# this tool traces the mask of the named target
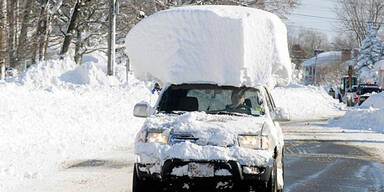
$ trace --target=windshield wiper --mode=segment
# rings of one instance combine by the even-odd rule
[[[180,115],[185,113],[188,111],[160,111],[159,113],[174,114]]]
[[[241,113],[237,112],[223,111],[209,111],[205,112],[208,114],[212,114],[227,115],[242,116],[248,116],[248,114]]]

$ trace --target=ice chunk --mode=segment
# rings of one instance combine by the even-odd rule
[[[292,69],[288,51],[286,27],[278,17],[270,13],[258,9],[235,6],[189,6],[161,11],[146,18],[137,24],[128,34],[126,40],[126,49],[136,76],[142,80],[155,79],[165,83],[176,83],[211,82],[223,85],[231,85],[238,86],[242,85],[253,86],[258,84],[283,85],[290,81]]]

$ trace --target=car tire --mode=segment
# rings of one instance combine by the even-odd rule
[[[283,147],[282,154],[281,162],[282,166],[282,171],[283,183],[285,181],[285,177],[284,164],[284,157],[285,147]],[[284,184],[282,189],[279,189],[276,191],[280,192],[284,192],[284,190],[285,184]]]
[[[148,178],[149,179],[144,180],[140,178],[139,178],[136,166],[134,166],[133,177],[132,188],[132,192],[157,192],[162,190],[159,190],[160,184],[158,184],[159,182],[153,180]]]
[[[277,186],[278,188],[277,179],[277,166],[275,161],[274,166],[269,179],[267,185],[267,187],[265,191],[268,192],[278,192]]]

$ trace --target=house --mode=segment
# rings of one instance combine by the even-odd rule
[[[304,69],[304,79],[307,84],[334,84],[340,81],[341,76],[345,75],[349,65],[354,65],[354,60],[351,60],[351,50],[347,49],[340,51],[336,51],[322,52],[318,54],[315,54],[316,56],[305,61],[301,64]]]

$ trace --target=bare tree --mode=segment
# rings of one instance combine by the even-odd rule
[[[60,54],[62,58],[66,55],[69,49],[74,33],[75,33],[76,23],[79,18],[79,14],[81,5],[81,0],[77,0],[74,6],[71,18],[70,19],[67,30],[66,29],[64,41],[62,46]]]
[[[357,47],[359,47],[357,40],[354,37],[354,33],[352,32],[347,32],[345,33],[341,33],[336,36],[332,39],[332,43],[331,43],[333,51],[334,50],[339,50],[348,49],[352,50]]]
[[[309,58],[314,56],[314,50],[319,49],[327,50],[331,47],[330,46],[327,36],[324,33],[310,29],[303,28],[296,31],[292,31],[288,33],[288,37],[289,49],[293,49],[295,45],[300,45],[301,49],[303,49],[305,53],[305,58]]]
[[[6,0],[0,0],[0,80],[5,79],[5,60],[7,51],[6,48],[6,39],[7,41],[6,35],[7,37],[6,28],[7,30],[6,23],[6,16],[7,12],[6,7]]]
[[[32,8],[32,0],[26,0],[23,7],[24,9],[23,18],[21,26],[21,30],[19,36],[19,40],[17,48],[16,57],[16,66],[18,66],[20,70],[20,63],[20,62],[24,61],[26,49],[25,51],[27,38],[28,27],[30,20],[30,16]]]
[[[341,23],[342,24],[341,31],[348,31],[353,32],[360,46],[362,40],[366,37],[367,33],[366,29],[368,28],[368,22],[372,22],[378,27],[382,26],[384,19],[384,0],[338,0],[337,7],[335,10],[335,12]]]
[[[48,0],[42,0],[39,4],[40,10],[39,17],[38,15],[38,20],[36,28],[36,31],[33,37],[32,42],[31,50],[32,52],[32,63],[36,63],[37,53],[38,45],[40,45],[39,40],[44,33],[44,23],[47,17],[49,4],[51,2]],[[41,60],[44,58],[40,57],[39,60]]]
[[[7,45],[8,59],[11,67],[15,67],[16,65],[15,58],[16,60],[15,48],[17,43],[16,39],[17,29],[17,19],[16,10],[18,9],[17,4],[18,6],[18,0],[8,0],[7,5],[7,9],[8,27],[9,25],[8,32],[8,41]]]

